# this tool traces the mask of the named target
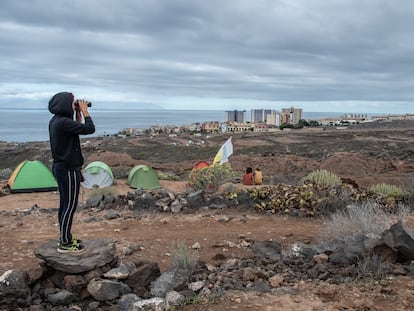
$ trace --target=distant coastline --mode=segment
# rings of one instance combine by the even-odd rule
[[[93,137],[99,136],[115,134],[125,128],[140,128],[145,129],[155,125],[175,125],[179,126],[183,125],[187,125],[199,122],[206,122],[213,121],[224,122],[225,114],[224,110],[170,110],[156,109],[152,110],[134,109],[117,109],[97,108],[91,107],[91,114],[95,122],[97,130]],[[2,121],[0,127],[0,141],[13,142],[46,141],[49,139],[48,134],[48,125],[51,115],[46,108],[0,108],[0,112],[2,116]],[[346,113],[336,112],[308,112],[304,111],[302,116],[308,120],[313,120],[338,117]]]

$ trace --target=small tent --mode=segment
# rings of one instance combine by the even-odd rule
[[[57,190],[57,183],[53,175],[49,169],[40,161],[36,160],[32,161],[25,160],[16,167],[8,181],[7,185],[12,193],[23,192],[48,191],[52,191]]]
[[[81,182],[82,187],[89,189],[98,188],[104,188],[113,185],[114,179],[113,173],[110,167],[106,163],[99,161],[95,161],[88,164],[83,171],[84,182]]]
[[[201,169],[209,166],[208,162],[204,161],[200,161],[196,163],[194,167],[194,169]]]
[[[132,188],[143,189],[148,190],[161,188],[161,186],[157,175],[152,168],[145,165],[138,165],[131,169],[128,175],[128,185]]]

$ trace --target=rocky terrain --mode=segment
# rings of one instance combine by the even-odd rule
[[[148,285],[136,286],[126,280],[144,266],[156,267],[152,283],[171,272],[177,242],[182,242],[197,254],[197,264],[182,286],[173,290],[178,293],[179,309],[187,310],[414,310],[413,262],[395,255],[391,256],[381,278],[362,274],[360,265],[351,262],[334,263],[331,249],[322,251],[315,248],[326,223],[326,215],[298,215],[257,209],[258,202],[242,196],[236,201],[228,201],[226,190],[243,193],[254,191],[237,184],[226,185],[216,194],[202,194],[189,191],[186,182],[192,167],[200,160],[211,161],[218,149],[228,136],[201,137],[186,135],[175,137],[160,135],[126,139],[114,138],[83,140],[85,161],[102,160],[111,167],[116,177],[113,194],[97,205],[92,204],[93,193],[85,190],[81,196],[83,203],[75,217],[74,231],[93,248],[93,244],[103,240],[115,250],[98,272],[94,268],[86,269],[106,284],[115,281],[128,285],[118,290],[118,299],[100,299],[103,291],[91,289],[106,286],[96,281],[90,286],[91,279],[78,271],[61,271],[50,263],[50,258],[38,254],[40,249],[57,238],[56,219],[58,193],[8,194],[6,188],[0,198],[1,220],[0,224],[1,274],[13,269],[28,272],[32,307],[28,307],[24,299],[19,302],[21,306],[35,310],[52,309],[63,310],[63,305],[84,309],[120,310],[130,308],[136,301],[154,297],[154,288]],[[265,187],[283,184],[296,187],[303,176],[318,169],[326,169],[357,186],[362,191],[374,184],[384,182],[410,188],[414,166],[412,140],[414,128],[410,123],[391,123],[385,126],[348,128],[343,130],[333,128],[269,133],[246,133],[233,135],[234,153],[230,158],[231,167],[241,174],[246,166],[260,166],[264,174]],[[5,175],[24,159],[37,160],[50,164],[48,142],[22,144],[1,143],[0,148],[1,173]],[[152,193],[150,197],[143,193],[136,193],[125,184],[125,178],[130,168],[137,164],[148,164],[169,178],[162,181],[164,195]],[[410,213],[404,217],[408,238],[414,228],[414,219]],[[121,268],[127,274],[123,277],[110,277],[104,273]],[[170,201],[182,202],[180,209],[173,209]],[[27,280],[25,275],[16,273],[15,279]],[[6,292],[3,274],[1,293]],[[73,294],[64,297],[62,288]],[[298,256],[298,250],[307,250]],[[48,269],[41,268],[46,261]]]

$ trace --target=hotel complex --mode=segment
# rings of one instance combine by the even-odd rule
[[[300,108],[289,107],[291,108],[283,108],[279,111],[271,109],[252,109],[251,111],[250,120],[247,120],[246,115],[247,114],[246,110],[240,111],[241,110],[225,111],[225,122],[228,123],[247,123],[248,121],[256,125],[263,124],[276,126],[278,127],[283,124],[297,124],[302,118],[303,112],[304,111]]]
[[[118,134],[139,136],[145,133],[168,133],[172,135],[176,135],[182,132],[207,133],[211,134],[220,133],[237,133],[251,131],[277,131],[290,128],[302,128],[303,126],[318,127],[322,127],[333,126],[342,129],[349,125],[370,122],[388,122],[396,120],[414,120],[414,114],[379,116],[369,116],[366,114],[346,114],[336,118],[327,118],[319,120],[311,120],[307,126],[307,121],[303,119],[303,108],[289,107],[291,108],[283,108],[279,110],[269,109],[252,109],[249,116],[246,110],[229,110],[225,111],[225,122],[213,121],[208,121],[201,123],[194,123],[189,125],[175,126],[167,126],[161,125],[153,126],[147,129],[131,128],[125,128]]]

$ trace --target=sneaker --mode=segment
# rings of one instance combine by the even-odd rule
[[[83,247],[82,241],[81,239],[77,239],[73,234],[72,239],[72,241],[71,241],[73,245],[75,245],[79,247]]]
[[[83,246],[82,241],[81,239],[78,239],[74,236],[72,236],[72,239],[71,244],[74,245],[81,247]],[[57,243],[58,248],[61,243],[64,244],[66,243],[58,242]]]
[[[57,250],[58,253],[80,253],[84,251],[85,250],[84,246],[71,243],[69,244],[59,243]]]

